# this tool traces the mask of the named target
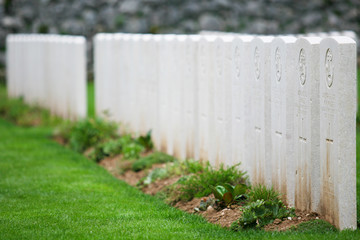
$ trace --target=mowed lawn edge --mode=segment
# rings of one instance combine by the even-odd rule
[[[208,223],[200,217],[182,212],[165,204],[156,198],[144,194],[123,182],[116,179],[99,166],[80,155],[53,142],[50,138],[51,130],[47,128],[22,128],[0,119],[0,239],[104,239],[234,239],[299,239],[327,239],[331,238],[352,239],[360,238],[360,231],[345,231],[338,233],[311,232],[305,233],[290,232],[286,233],[269,233],[258,231],[233,232]]]

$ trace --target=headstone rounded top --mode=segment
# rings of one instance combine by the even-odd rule
[[[123,38],[121,38],[125,41],[129,41],[131,39],[131,35],[129,34],[124,34]]]
[[[86,38],[82,36],[77,36],[73,38],[73,42],[76,44],[85,44],[86,42]]]
[[[239,39],[244,42],[251,42],[254,38],[254,36],[248,35],[235,35],[234,37],[235,39],[233,40]]]
[[[164,36],[164,40],[169,41],[171,41],[175,39],[175,34],[164,34],[166,35],[162,35]]]
[[[219,37],[215,35],[204,35],[204,39],[207,41],[212,42],[217,41],[215,40]]]
[[[153,37],[154,41],[158,41],[157,42],[162,40],[163,39],[163,35],[159,34],[157,34],[153,35]]]
[[[131,35],[130,36],[131,40],[135,41],[139,41],[141,38],[141,34],[133,34]]]
[[[274,40],[274,37],[272,36],[257,36],[253,38],[252,41],[255,42],[270,43]]]
[[[176,40],[179,41],[183,42],[184,41],[188,38],[188,35],[182,34],[177,34],[179,35],[174,35],[176,36]]]
[[[152,40],[153,36],[152,34],[141,34],[140,40],[148,42],[148,41]]]
[[[294,43],[297,39],[296,37],[292,36],[278,36],[280,37],[276,37],[275,36],[274,41],[281,41],[285,43]]]
[[[189,39],[191,39],[193,41],[201,41],[199,40],[203,37],[200,35],[189,35]]]
[[[325,38],[321,41],[327,42],[325,41],[334,41],[339,44],[341,43],[342,44],[356,44],[355,40],[350,37],[344,36],[330,36]]]
[[[232,35],[221,35],[220,38],[223,42],[230,42],[234,41],[234,38],[236,38]]]
[[[299,37],[301,38],[297,38],[296,42],[298,43],[309,44],[320,44],[320,43],[322,39],[323,38],[317,37]]]
[[[122,33],[117,33],[115,34],[114,35],[114,40],[121,40],[123,38],[124,34]]]

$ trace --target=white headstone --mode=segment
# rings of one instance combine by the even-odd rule
[[[249,131],[246,135],[250,146],[248,145],[247,159],[252,162],[247,164],[250,177],[253,184],[265,184],[270,187],[272,176],[271,153],[271,106],[270,102],[271,88],[271,66],[270,61],[272,60],[271,55],[271,44],[273,40],[273,37],[255,37],[252,41],[248,51],[249,67],[248,89],[248,94],[247,98],[249,102],[248,106],[250,106],[249,112],[250,114],[248,129]]]
[[[295,82],[294,87],[294,148],[296,169],[295,194],[295,205],[297,209],[309,211],[318,211],[320,187],[319,174],[320,170],[319,159],[320,150],[319,145],[319,130],[320,126],[319,105],[319,49],[321,38],[312,37],[298,39],[293,49],[295,60],[292,71],[292,78]]]
[[[216,155],[215,166],[219,166],[221,164],[226,164],[230,165],[232,163],[231,158],[232,157],[231,150],[231,79],[232,63],[231,48],[234,37],[230,36],[221,36],[215,40],[215,50],[213,60],[214,60],[215,70],[214,95],[213,102],[214,100],[214,106],[215,128],[210,131],[215,131],[215,146],[214,144]]]
[[[175,35],[175,51],[172,60],[175,64],[175,68],[172,77],[171,90],[172,88],[172,127],[174,140],[173,145],[174,155],[178,158],[183,160],[186,156],[186,136],[184,126],[184,96],[185,58],[185,52],[186,46],[185,42],[188,36],[185,35]]]
[[[159,60],[161,56],[160,49],[162,46],[163,40],[163,36],[161,35],[154,35],[153,38],[154,55],[152,60],[152,64],[156,73],[152,87],[152,93],[156,95],[152,95],[154,105],[152,110],[154,115],[154,122],[152,128],[152,138],[156,149],[160,149],[162,140],[161,137],[161,131],[162,125],[160,125],[160,114],[159,116],[160,110],[160,98],[159,96],[160,92],[160,88],[159,84],[160,80],[160,67]]]
[[[214,79],[215,71],[214,64],[215,36],[205,36],[199,41],[198,73],[199,93],[198,97],[199,109],[199,156],[200,160],[210,161],[209,162],[214,165],[216,156],[215,147],[215,140],[214,131],[215,127],[214,114]]]
[[[294,206],[295,184],[295,161],[293,158],[293,115],[294,108],[293,103],[293,91],[294,81],[291,80],[291,66],[293,66],[294,59],[291,53],[296,38],[292,37],[278,37],[273,40],[271,47],[271,124],[272,146],[272,181],[275,189],[279,191],[286,196],[287,202],[290,206]]]
[[[189,35],[185,40],[185,46],[184,79],[184,96],[183,100],[184,104],[184,131],[186,135],[185,143],[186,145],[186,158],[199,159],[199,154],[198,141],[195,140],[198,139],[198,96],[198,91],[197,93],[198,85],[198,49],[200,37],[199,35]]]
[[[243,37],[235,36],[232,46],[232,81],[231,85],[232,93],[231,107],[232,117],[231,124],[232,138],[231,142],[232,160],[232,165],[241,163],[240,168],[245,171],[249,172],[248,163],[245,158],[246,145],[248,137],[245,134],[246,125],[249,111],[251,109],[248,103],[248,92],[249,67],[250,65],[248,60],[250,43],[253,37]]]
[[[352,39],[345,37],[333,37],[322,40],[320,46],[320,177],[321,187],[320,214],[324,216],[328,221],[341,229],[349,228],[356,229],[356,119],[356,93],[357,89],[356,72],[356,44]]]
[[[168,78],[169,74],[169,68],[170,63],[169,48],[169,37],[164,36],[159,40],[158,53],[158,85],[158,113],[159,145],[156,147],[160,150],[164,152],[168,152],[168,134],[170,129],[169,122],[169,90],[169,84],[170,79]]]
[[[165,41],[164,46],[164,50],[165,52],[163,61],[160,67],[164,69],[164,78],[160,80],[160,84],[165,83],[166,88],[161,89],[160,95],[167,91],[167,94],[163,95],[167,97],[167,103],[164,103],[165,99],[162,99],[162,106],[163,110],[167,110],[162,117],[161,121],[166,122],[166,129],[165,133],[166,139],[166,152],[171,155],[174,154],[174,145],[173,126],[173,102],[172,97],[173,99],[173,92],[174,90],[173,85],[175,80],[174,75],[176,72],[176,66],[174,61],[175,53],[175,35],[165,35],[164,38]]]

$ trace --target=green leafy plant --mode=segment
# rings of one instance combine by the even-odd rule
[[[147,151],[152,150],[154,146],[151,138],[151,130],[149,130],[145,136],[139,136],[136,140],[139,144],[143,146]]]
[[[166,165],[166,167],[171,174],[172,175],[178,175],[176,176],[183,175],[193,174],[197,173],[205,171],[204,170],[207,166],[207,164],[202,163],[202,162],[191,159],[188,159],[184,160],[180,160],[182,161],[176,160]]]
[[[132,167],[133,171],[140,171],[144,169],[151,168],[153,164],[160,163],[165,163],[172,162],[176,159],[174,157],[161,152],[155,152],[139,159],[134,162]]]
[[[148,185],[159,179],[162,179],[167,177],[168,175],[168,173],[165,168],[155,168],[154,170],[150,171],[150,172],[144,179],[140,180],[138,184],[139,186]]]
[[[117,127],[116,123],[111,122],[107,122],[100,118],[88,118],[90,119],[85,119],[77,122],[67,128],[68,133],[63,133],[64,138],[68,141],[71,148],[76,151],[82,152],[88,148],[94,146],[100,142],[116,137],[117,135],[116,133]]]
[[[142,153],[145,149],[142,145],[138,143],[128,134],[129,135],[123,135],[120,139],[119,141],[122,148],[121,152],[122,152],[124,159],[137,159],[140,157],[141,151]]]
[[[215,187],[211,187],[213,194],[220,204],[218,205],[223,205],[227,206],[237,201],[246,199],[246,195],[245,194],[247,190],[247,186],[244,184],[238,184],[234,186],[230,184],[226,183],[223,185],[219,185]]]
[[[270,188],[265,187],[267,186],[261,185],[256,185],[251,187],[249,193],[248,192],[250,202],[254,202],[258,200],[272,201],[276,201],[279,199],[280,195],[279,193],[275,191],[272,187]]]
[[[267,199],[257,199],[254,201],[249,201],[248,204],[241,208],[242,210],[242,216],[236,221],[232,224],[231,229],[237,231],[242,229],[251,228],[260,228],[272,222],[277,218],[282,219],[290,216],[293,217],[295,216],[295,212],[293,208],[287,208],[279,198],[279,194],[272,189],[268,189],[259,185],[258,185],[255,190],[261,189],[261,193],[267,192],[267,194],[258,195]],[[250,192],[252,191],[252,198],[249,199],[254,199],[254,187]],[[263,190],[266,189],[266,191]]]
[[[90,156],[90,158],[97,162],[98,162],[104,158],[107,157],[112,157],[122,152],[122,143],[119,139],[113,140],[115,139],[111,139],[107,141],[99,144],[97,145]]]
[[[183,200],[188,201],[195,197],[202,197],[207,196],[213,192],[211,186],[223,185],[227,183],[233,185],[241,184],[245,184],[247,180],[245,173],[238,169],[239,164],[226,168],[222,165],[217,169],[211,167],[209,163],[206,163],[203,168],[202,171],[196,174],[193,174],[178,182],[179,186],[176,193],[180,196],[175,200]]]

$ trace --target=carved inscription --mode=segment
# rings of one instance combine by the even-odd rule
[[[258,47],[256,47],[254,53],[254,66],[255,76],[256,80],[259,80],[260,76],[260,53]]]
[[[304,85],[306,81],[306,57],[304,49],[302,49],[300,50],[299,59],[299,76],[301,85]]]
[[[326,79],[327,85],[329,88],[331,87],[333,83],[334,71],[333,59],[333,55],[331,49],[328,49],[326,53],[325,62]]]
[[[300,142],[306,143],[307,138],[306,133],[306,129],[305,120],[308,113],[308,109],[309,107],[307,101],[308,103],[308,98],[305,92],[300,90],[299,89],[298,94],[299,100],[298,98],[299,104],[298,111],[299,121],[298,125],[299,133],[299,138]]]
[[[281,78],[282,67],[281,64],[281,56],[279,48],[277,48],[275,52],[275,61],[276,77],[277,81],[280,82]]]
[[[236,46],[235,49],[235,54],[234,58],[235,56],[234,62],[235,60],[235,66],[236,76],[238,80],[240,77],[240,63],[241,65],[240,60],[241,56],[240,55],[240,51],[238,46]]]

